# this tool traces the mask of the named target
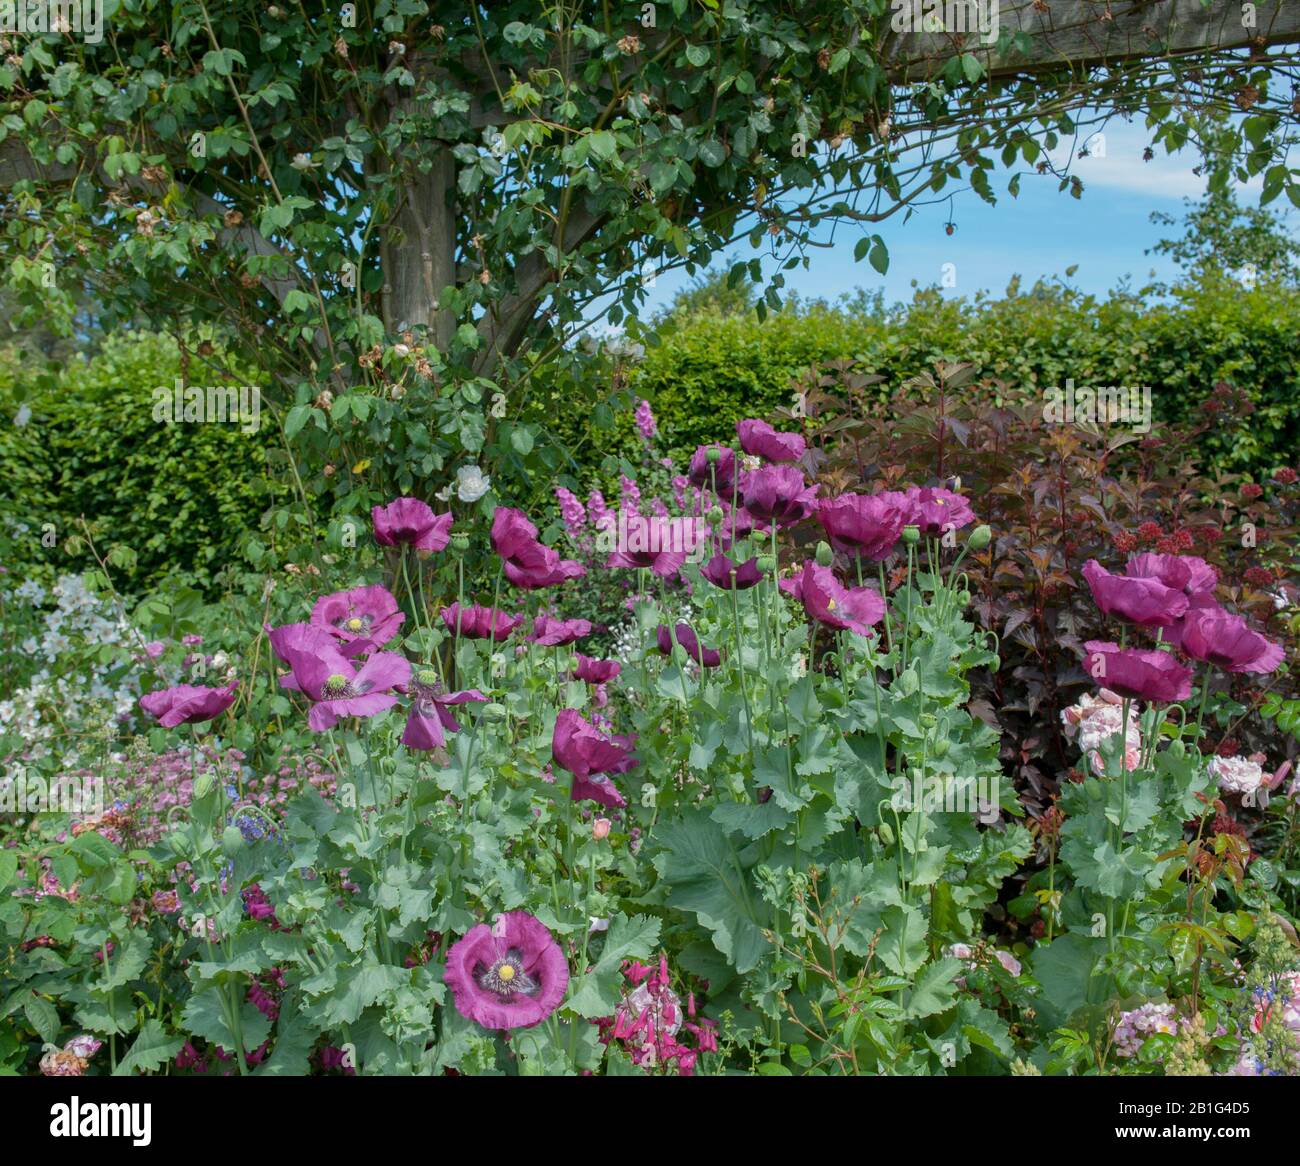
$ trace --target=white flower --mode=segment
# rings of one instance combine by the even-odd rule
[[[309,153],[300,152],[294,155],[290,163],[292,168],[301,172],[309,171],[317,168],[318,164],[313,162]]]
[[[461,466],[457,472],[456,492],[460,500],[467,503],[472,503],[483,497],[491,489],[491,479],[477,466]]]
[[[32,414],[28,405],[25,403],[20,406],[15,415],[13,421],[14,425],[21,428],[26,426],[30,421]]]
[[[1215,756],[1208,764],[1208,772],[1217,779],[1220,790],[1228,793],[1249,794],[1257,790],[1265,777],[1261,765],[1244,758]]]

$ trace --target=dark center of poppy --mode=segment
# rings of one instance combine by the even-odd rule
[[[336,699],[349,695],[350,685],[347,677],[341,674],[332,674],[327,679],[323,687],[323,693],[327,699]]]
[[[477,977],[480,986],[508,1001],[516,995],[530,995],[537,991],[538,983],[525,972],[520,954],[512,950],[485,967],[479,973]]]

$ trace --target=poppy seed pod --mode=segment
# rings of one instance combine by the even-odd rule
[[[770,573],[776,569],[776,560],[775,556],[769,555],[758,556],[757,565],[759,570],[765,574]]]
[[[902,536],[903,541],[909,544],[916,544],[919,540],[920,536],[920,532],[918,527],[914,525],[907,525],[903,527]]]

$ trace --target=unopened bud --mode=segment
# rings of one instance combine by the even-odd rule
[[[599,841],[603,840],[608,837],[611,827],[611,823],[610,819],[601,817],[595,819],[592,825],[592,836],[594,840]]]
[[[718,528],[722,523],[724,516],[721,508],[717,506],[713,506],[707,513],[707,520],[710,527],[714,529]]]
[[[973,551],[979,551],[988,546],[991,541],[991,528],[986,524],[979,524],[971,533],[968,540],[968,546]]]
[[[827,567],[831,566],[834,560],[834,554],[830,546],[824,541],[819,541],[817,545],[815,554],[816,562],[823,567]]]

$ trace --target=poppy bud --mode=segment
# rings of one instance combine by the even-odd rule
[[[883,822],[878,826],[877,831],[883,844],[887,846],[892,844],[894,840],[894,833],[890,825]]]
[[[1168,750],[1173,757],[1182,759],[1185,755],[1186,749],[1184,742],[1180,739],[1174,739],[1170,744]]]
[[[988,546],[991,540],[991,528],[986,524],[979,524],[971,533],[968,539],[968,545],[971,551],[979,551]]]
[[[611,823],[610,819],[601,817],[595,819],[592,825],[592,836],[594,840],[599,841],[603,840],[608,837],[611,827]]]
[[[221,846],[223,853],[228,857],[232,857],[244,848],[245,840],[239,828],[233,825],[229,825],[223,830]]]
[[[832,565],[834,558],[834,554],[830,546],[824,541],[819,541],[817,545],[815,555],[816,561],[820,566],[827,567]]]
[[[715,529],[722,524],[724,516],[721,508],[715,505],[707,513],[707,520],[710,527]]]

